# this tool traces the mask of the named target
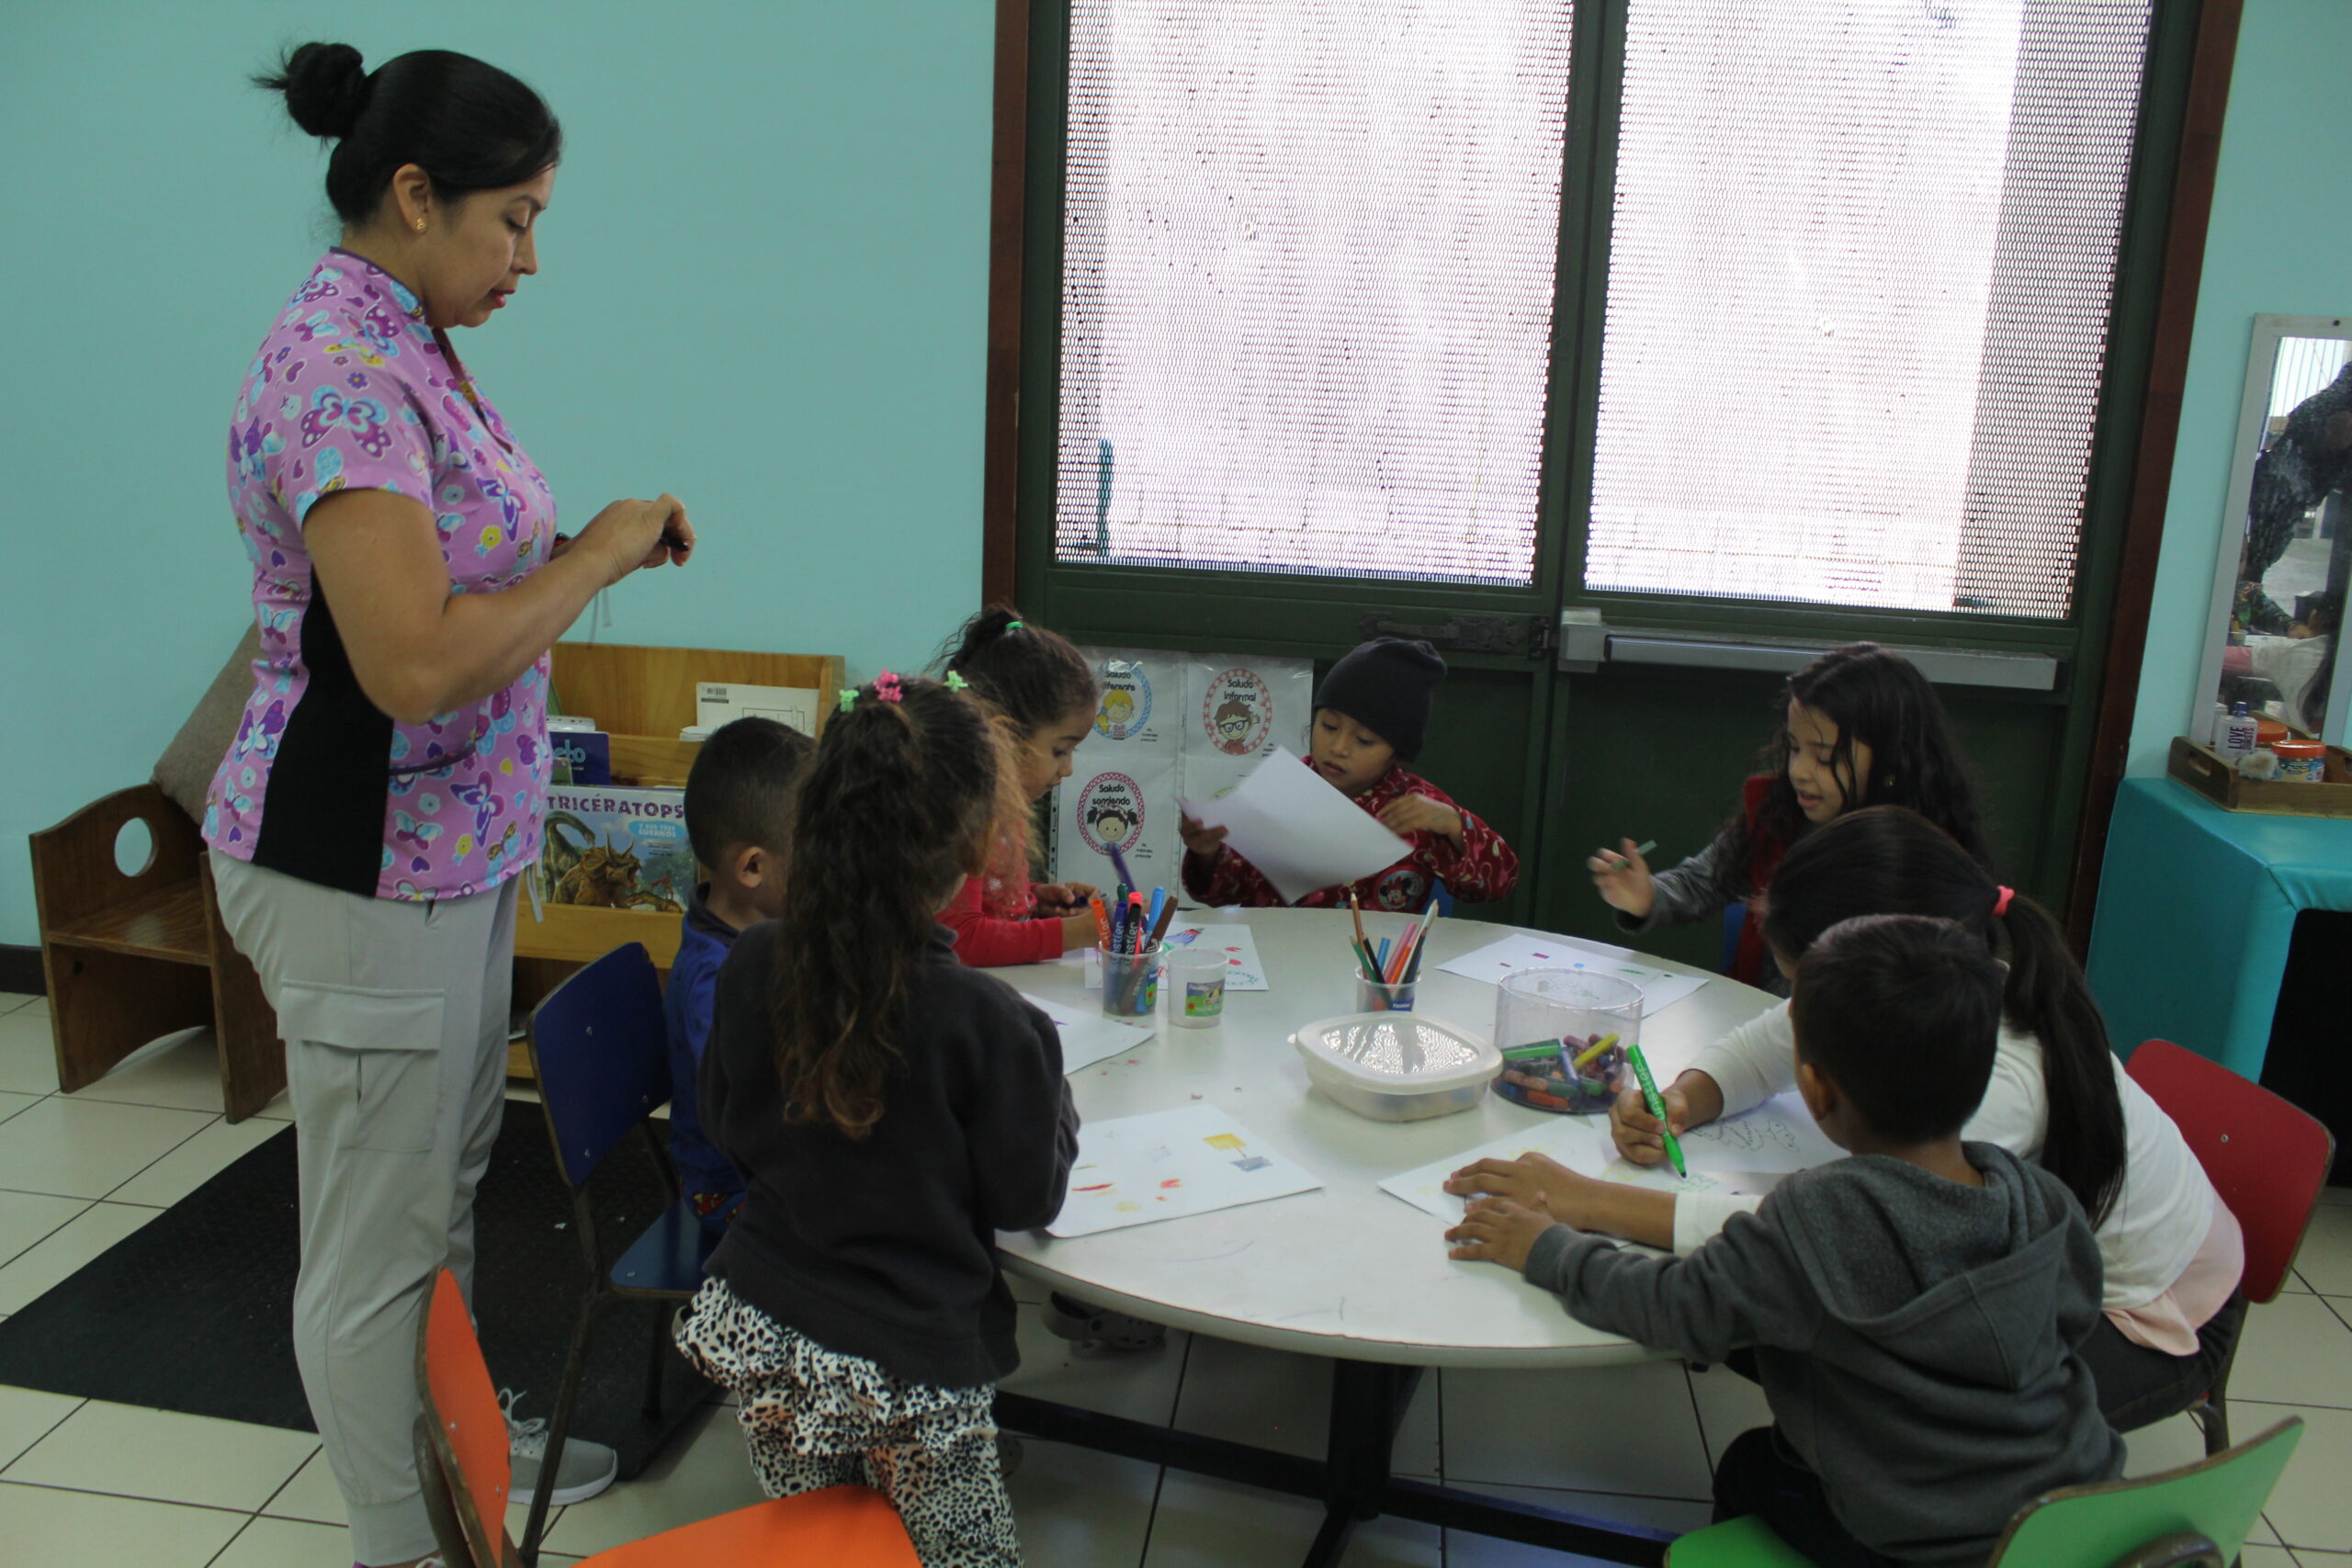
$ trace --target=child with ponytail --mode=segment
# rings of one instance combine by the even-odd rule
[[[2104,1268],[2103,1320],[2081,1350],[2098,1382],[2101,1410],[2115,1427],[2127,1431],[2190,1406],[2233,1350],[2245,1311],[2243,1235],[2174,1122],[2121,1068],[2082,973],[2053,919],[2031,899],[1998,884],[1962,845],[1913,811],[1883,806],[1848,814],[1811,832],[1790,850],[1774,877],[1764,934],[1784,968],[1793,970],[1824,931],[1861,915],[1919,915],[1956,921],[2006,966],[2004,1016],[1991,1082],[1962,1135],[1999,1146],[2058,1177],[2093,1224]],[[1469,1167],[1454,1178],[1460,1191],[1543,1190],[1566,1223],[1688,1252],[1760,1200],[1719,1192],[1673,1194],[1594,1181],[1531,1156]],[[1794,1033],[1785,1004],[1741,1027],[1704,1052],[1663,1094],[1675,1132],[1750,1109],[1794,1085]],[[1659,1126],[1634,1095],[1622,1097],[1611,1114],[1617,1148],[1630,1162],[1653,1165],[1665,1156]]]
[[[1909,807],[1948,834],[1981,863],[1991,863],[1973,784],[1935,689],[1908,660],[1873,643],[1855,643],[1827,651],[1792,676],[1775,703],[1778,722],[1758,772],[1744,783],[1742,808],[1705,848],[1668,869],[1654,874],[1630,838],[1614,849],[1598,850],[1587,863],[1598,890],[1625,931],[1640,932],[1715,918],[1729,905],[1764,895],[1781,858],[1803,835],[1852,809],[1883,804]],[[1767,950],[1758,918],[1743,924],[1730,971],[1731,977],[1786,995],[1788,984]]]
[[[1093,727],[1099,693],[1093,672],[1069,640],[1028,622],[1009,606],[994,605],[967,620],[944,661],[946,672],[984,701],[1013,742],[1018,791],[1024,804],[1040,799],[1072,771],[1072,754]],[[989,966],[1047,962],[1072,949],[1092,945],[1097,939],[1088,902],[1099,890],[1082,882],[1033,886],[1028,875],[1030,843],[1025,812],[993,845],[987,866],[967,880],[940,919],[956,935],[956,955],[968,965]]]
[[[887,675],[842,698],[802,780],[794,819],[795,859],[778,920],[746,931],[720,971],[700,1084],[704,1124],[750,1190],[676,1336],[697,1370],[736,1394],[754,1470],[771,1497],[858,1483],[890,1495],[925,1565],[1017,1565],[1020,1550],[994,1445],[993,1384],[1017,1366],[1014,1304],[995,1262],[994,1233],[1044,1225],[1063,1203],[1078,1127],[1054,1025],[1005,984],[959,964],[937,916],[1022,810],[1018,764],[1003,730],[978,701],[940,682]]]

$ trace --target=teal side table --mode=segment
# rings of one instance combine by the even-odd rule
[[[2305,908],[2352,910],[2352,819],[2289,817],[2227,811],[2171,778],[2135,778],[2120,786],[2108,838],[2088,965],[2089,980],[2118,1052],[2127,1056],[2145,1039],[2165,1037],[2255,1081],[2260,1079],[2296,915]]]

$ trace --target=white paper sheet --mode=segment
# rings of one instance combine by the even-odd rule
[[[1822,1134],[1796,1093],[1788,1091],[1737,1116],[1693,1128],[1679,1135],[1687,1164],[1695,1171],[1784,1175],[1844,1157],[1844,1152]]]
[[[1227,828],[1227,844],[1256,866],[1286,901],[1317,889],[1351,883],[1393,865],[1411,852],[1411,847],[1286,750],[1278,748],[1267,756],[1238,788],[1222,797],[1182,800],[1183,811],[1205,826]]]
[[[1380,1189],[1450,1224],[1463,1218],[1464,1200],[1443,1190],[1443,1182],[1457,1170],[1482,1158],[1510,1160],[1531,1151],[1543,1153],[1569,1168],[1589,1176],[1600,1177],[1611,1159],[1611,1150],[1606,1133],[1594,1125],[1592,1118],[1560,1115],[1540,1124],[1498,1136],[1471,1149],[1379,1181]]]
[[[1066,1239],[1319,1190],[1321,1183],[1310,1174],[1268,1148],[1221,1109],[1204,1104],[1086,1124],[1080,1131],[1079,1151],[1063,1210],[1046,1227],[1050,1235]]]
[[[1228,954],[1228,969],[1226,983],[1228,991],[1267,991],[1271,989],[1251,932],[1246,925],[1233,924],[1210,925],[1180,923],[1172,926],[1163,940],[1167,949],[1221,946]]]
[[[1146,1043],[1154,1037],[1156,1027],[1135,1024],[1102,1016],[1095,1007],[1078,1007],[1022,991],[1022,998],[1048,1015],[1059,1034],[1066,1075]]]
[[[1676,975],[1634,961],[1629,950],[1564,937],[1533,937],[1514,933],[1441,965],[1447,972],[1494,984],[1512,975],[1537,969],[1585,970],[1637,984],[1644,991],[1644,1017],[1650,1017],[1695,992],[1706,983],[1706,976]]]
[[[714,728],[744,716],[768,717],[786,724],[812,738],[816,735],[820,694],[813,689],[708,682],[697,683],[696,724],[698,728]]]

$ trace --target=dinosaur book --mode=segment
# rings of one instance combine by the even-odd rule
[[[550,787],[541,857],[536,873],[540,897],[548,903],[678,914],[698,874],[685,829],[683,789],[556,786]]]

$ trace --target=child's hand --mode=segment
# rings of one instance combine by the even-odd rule
[[[1392,802],[1378,813],[1378,820],[1400,836],[1419,831],[1437,832],[1460,843],[1464,831],[1463,817],[1458,810],[1425,795],[1408,794]]]
[[[1610,1111],[1611,1132],[1620,1155],[1632,1164],[1647,1166],[1658,1164],[1666,1158],[1662,1124],[1649,1113],[1643,1092],[1637,1088],[1630,1088],[1620,1094]],[[1678,1138],[1692,1124],[1687,1093],[1679,1083],[1666,1087],[1660,1096],[1668,1112],[1668,1124]]]
[[[1584,1190],[1598,1183],[1540,1153],[1531,1151],[1512,1160],[1482,1159],[1453,1173],[1442,1185],[1447,1192],[1466,1198],[1490,1195],[1527,1208],[1544,1209],[1554,1220],[1582,1229],[1591,1228]]]
[[[1100,892],[1093,886],[1072,882],[1036,886],[1032,891],[1040,915],[1048,918],[1056,918],[1087,911],[1089,901]]]
[[[1180,835],[1190,852],[1206,859],[1214,859],[1219,852],[1228,831],[1225,827],[1206,828],[1191,817],[1180,813]]]
[[[1555,1223],[1546,1211],[1527,1208],[1501,1198],[1482,1198],[1470,1202],[1462,1224],[1445,1232],[1450,1258],[1459,1260],[1497,1262],[1515,1271],[1522,1271],[1534,1241]]]
[[[1600,850],[1587,862],[1596,887],[1606,903],[1638,919],[1646,919],[1655,905],[1655,888],[1650,870],[1630,837],[1623,840],[1618,850]]]

